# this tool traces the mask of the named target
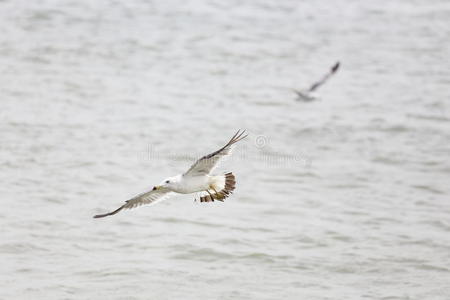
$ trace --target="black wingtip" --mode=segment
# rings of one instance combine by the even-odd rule
[[[121,211],[124,207],[125,206],[122,206],[120,207],[114,211],[108,213],[96,215],[92,217],[94,218],[102,218],[107,216],[114,215]]]
[[[332,73],[336,72],[339,68],[340,67],[340,63],[338,60],[332,68]]]
[[[102,218],[110,215],[109,212],[108,214],[104,214],[94,215],[93,218]]]
[[[246,135],[246,130],[244,129],[239,129],[230,141],[233,144],[247,137],[248,135],[247,133]]]

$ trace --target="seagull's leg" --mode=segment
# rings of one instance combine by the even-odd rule
[[[219,198],[220,195],[222,195],[218,193],[213,186],[210,186],[211,188]],[[215,199],[223,202],[223,199],[217,198]]]
[[[208,191],[210,190],[206,190],[210,197],[212,201],[213,202],[214,202],[214,198],[213,195]]]

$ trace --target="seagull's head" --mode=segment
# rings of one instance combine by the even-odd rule
[[[179,175],[178,176],[170,177],[165,179],[158,185],[153,188],[153,190],[172,190],[177,186],[181,179]]]

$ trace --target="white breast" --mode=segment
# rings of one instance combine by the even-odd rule
[[[203,191],[204,191],[209,188],[209,176],[183,176],[177,186],[173,188],[173,191],[176,192],[185,194],[198,192]]]

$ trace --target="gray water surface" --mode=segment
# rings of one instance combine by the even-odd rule
[[[137,1],[5,1],[0,2],[0,143],[2,208],[0,212],[0,299],[450,299],[450,104],[450,5],[448,1],[296,1]],[[239,128],[245,128],[251,134],[217,172],[233,171],[238,179],[236,193],[224,203],[197,203],[191,195],[178,196],[157,205],[123,212],[113,217],[97,220],[92,216],[118,207],[124,200],[160,182],[163,178],[184,172],[198,156],[217,150]],[[343,67],[320,91],[322,100],[310,103],[298,103],[289,88],[307,87],[339,59]]]

